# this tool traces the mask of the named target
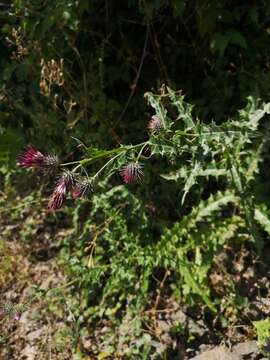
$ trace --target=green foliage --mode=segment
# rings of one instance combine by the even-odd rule
[[[4,24],[1,30],[0,44],[3,56],[0,61],[1,73],[1,120],[6,125],[11,123],[21,130],[27,139],[47,146],[66,150],[70,148],[68,139],[72,136],[85,140],[93,146],[110,146],[127,139],[142,140],[139,131],[145,125],[141,115],[143,111],[142,94],[152,88],[158,87],[163,83],[182,88],[191,102],[196,104],[196,112],[209,121],[213,118],[217,120],[223,120],[243,106],[246,97],[252,95],[267,99],[270,84],[264,74],[268,66],[268,25],[269,7],[263,0],[255,4],[233,4],[223,1],[201,4],[200,0],[184,1],[154,1],[99,4],[98,0],[90,3],[83,1],[55,1],[49,2],[22,0],[3,5],[2,17]],[[63,59],[63,84],[52,83],[50,93],[45,96],[41,86],[42,59],[46,62],[53,60],[58,64]],[[137,73],[142,55],[144,63],[139,74],[138,92],[129,100],[127,110],[122,114]],[[146,24],[150,24],[146,52],[150,56],[143,56],[142,51],[147,31]],[[45,142],[42,134],[51,139],[49,143]],[[171,98],[173,105],[177,108],[178,104]]]
[[[110,182],[109,178],[101,184],[97,194],[92,197],[89,218],[84,222],[80,222],[80,213],[88,203],[80,203],[74,214],[74,232],[63,248],[62,258],[67,261],[69,274],[79,280],[77,300],[84,315],[91,322],[97,322],[107,316],[115,326],[119,326],[126,316],[136,317],[142,321],[143,317],[138,316],[147,307],[151,306],[159,296],[158,283],[166,280],[174,298],[182,303],[193,305],[199,303],[206,306],[214,313],[218,312],[222,301],[219,297],[213,298],[208,275],[216,264],[216,256],[228,243],[250,241],[260,252],[264,245],[261,229],[269,231],[267,212],[264,205],[257,205],[252,190],[252,185],[259,170],[264,139],[264,135],[259,131],[260,122],[269,112],[269,104],[258,105],[249,97],[247,106],[239,112],[239,116],[220,125],[213,122],[206,124],[192,117],[191,106],[186,103],[183,96],[168,88],[168,92],[163,91],[162,95],[146,94],[148,101],[165,125],[161,131],[150,134],[149,140],[137,146],[122,147],[103,152],[99,150],[88,152],[92,157],[81,160],[80,164],[92,166],[92,159],[110,157],[113,163],[118,150],[123,153],[123,159],[128,156],[141,157],[147,165],[145,171],[150,183],[146,184],[137,195],[131,189],[123,186],[115,186],[109,189]],[[160,215],[157,219],[148,215],[144,198],[147,193],[146,187],[152,186],[152,191],[160,186],[165,180],[174,182],[182,191],[182,202],[179,197],[176,202],[178,214],[177,219],[168,221]],[[167,168],[171,169],[168,175],[162,174],[159,179],[151,179],[151,163],[163,158]],[[228,306],[240,306],[245,303],[239,295],[232,298],[228,288]],[[119,340],[117,332],[109,343],[117,353]],[[210,178],[215,178],[215,187],[206,191]],[[144,158],[142,150],[147,144],[150,155]],[[138,349],[129,344],[130,351],[134,356]],[[177,113],[171,111],[171,102],[177,109]],[[156,273],[163,274],[163,278],[156,279]],[[144,349],[148,349],[148,345],[144,343]],[[155,233],[159,229],[159,238]],[[139,335],[144,332],[140,328]]]
[[[0,126],[0,172],[7,174],[14,166],[15,161],[18,154],[22,147],[24,142],[22,134],[17,130],[11,129],[12,128],[3,129],[2,130]]]
[[[265,206],[259,206],[255,208],[254,216],[255,214],[255,219],[269,235],[270,233],[270,222],[268,212]]]
[[[222,207],[227,206],[231,203],[237,203],[237,199],[234,194],[229,193],[218,193],[211,197],[206,201],[201,201],[197,206],[193,208],[190,214],[185,216],[180,222],[175,224],[171,229],[166,230],[158,245],[156,258],[160,262],[159,266],[165,266],[177,270],[182,278],[175,288],[180,295],[182,286],[183,295],[198,295],[211,309],[216,311],[209,297],[208,276],[208,272],[211,266],[215,254],[225,242],[232,238],[241,223],[241,219],[234,216],[229,219],[219,220],[215,220],[216,213],[220,211]],[[192,253],[193,253],[191,262],[189,259]]]
[[[270,330],[270,319],[268,318],[266,318],[266,319],[258,321],[253,321],[253,325],[256,331],[258,339],[258,344],[265,355],[269,357],[269,351],[268,346],[269,348]]]
[[[270,83],[267,75],[269,68],[269,24],[270,7],[266,1],[236,4],[227,1],[203,2],[196,0],[106,2],[19,0],[5,5],[1,17],[0,47],[2,56],[0,60],[0,171],[6,178],[1,183],[1,204],[12,202],[10,210],[4,206],[0,214],[10,212],[12,220],[21,222],[20,239],[26,243],[33,241],[46,218],[50,229],[61,220],[71,227],[69,234],[61,240],[59,260],[74,283],[67,297],[68,305],[76,319],[76,326],[89,334],[89,329],[99,329],[106,323],[104,334],[98,339],[99,348],[91,350],[97,358],[149,358],[158,352],[154,345],[160,337],[156,332],[157,311],[166,309],[166,302],[175,301],[182,305],[196,305],[214,314],[222,313],[223,321],[232,322],[225,309],[236,307],[237,312],[245,302],[232,285],[226,286],[222,296],[215,294],[209,275],[218,264],[217,257],[227,246],[246,245],[260,257],[270,235],[268,182],[269,174],[269,102]],[[43,209],[49,193],[46,177],[39,173],[29,180],[19,172],[12,177],[17,156],[24,143],[31,143],[45,152],[58,154],[66,165],[81,175],[88,176],[94,191],[91,199],[78,200],[74,206],[55,214],[49,214]],[[144,179],[142,184],[119,185],[120,177],[116,174],[128,161],[144,163]],[[147,116],[155,115],[161,120],[162,130],[147,133]],[[13,187],[27,195],[16,204]],[[29,196],[33,184],[38,187],[44,177],[43,189]],[[56,348],[62,347],[62,331],[54,337]],[[3,269],[8,273],[11,262],[8,254]],[[259,339],[265,340],[267,331],[258,331]],[[222,305],[222,297],[229,302]],[[160,353],[166,353],[166,345]]]

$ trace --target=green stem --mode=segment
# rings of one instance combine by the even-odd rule
[[[143,146],[141,148],[139,152],[135,162],[137,163],[139,161],[140,157],[141,156],[143,151],[148,144],[148,140],[147,142],[145,142]]]
[[[80,161],[79,162],[81,165],[86,166],[100,159],[112,156],[113,155],[116,153],[127,151],[137,147],[143,146],[146,142],[142,142],[144,143],[137,144],[135,145],[125,146],[118,148],[102,152],[100,155],[95,156],[91,158],[87,158]]]
[[[112,162],[124,152],[124,151],[120,153],[111,158],[110,160],[103,165],[93,177],[92,179],[95,180],[93,179],[97,178],[100,173]]]
[[[79,164],[71,171],[74,172],[79,168],[82,166],[86,166],[91,164],[103,158],[113,156],[105,165],[101,167],[99,171],[94,175],[93,179],[94,179],[113,161],[124,152],[131,150],[138,147],[141,147],[139,154],[136,161],[138,161],[140,156],[141,156],[143,149],[148,145],[148,141],[142,143],[134,145],[125,146],[110,150],[102,152],[102,153],[93,157],[84,159],[82,160],[70,162],[68,163],[60,164],[60,166],[65,166]],[[117,154],[114,156],[112,155]]]
[[[187,131],[176,130],[175,133],[177,135],[190,136],[194,137],[199,136],[199,134],[189,133],[185,132]]]
[[[80,163],[80,160],[79,160],[77,161],[76,161],[65,163],[60,164],[60,166],[65,166],[72,165]]]
[[[83,165],[79,164],[73,169],[72,168],[72,172],[74,172]]]

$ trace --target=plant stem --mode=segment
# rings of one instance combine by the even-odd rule
[[[102,152],[100,152],[102,153],[91,158],[87,158],[82,160],[61,164],[60,166],[66,166],[70,165],[79,164],[72,170],[73,174],[79,168],[83,166],[86,166],[94,162],[106,157],[114,155],[116,152],[116,155],[114,156],[101,167],[98,171],[93,177],[93,181],[105,168],[119,156],[124,152],[131,150],[138,147],[141,147],[140,151],[137,157],[136,161],[137,163],[144,149],[149,143],[148,141],[142,143],[134,145],[119,147],[118,148]]]
[[[119,156],[120,156],[124,151],[120,153],[111,158],[110,160],[103,165],[93,177],[92,179],[95,180],[93,179],[97,178],[100,173],[112,162]]]
[[[60,166],[63,166],[61,167],[65,166],[72,165],[80,163],[80,160],[79,160],[77,161],[76,161],[65,163],[60,164]]]
[[[136,159],[136,164],[139,160],[140,156],[141,156],[143,151],[148,144],[148,140],[147,142],[145,142],[143,146],[141,148]]]

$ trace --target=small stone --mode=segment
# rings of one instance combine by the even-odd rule
[[[165,333],[170,331],[171,327],[171,323],[170,325],[168,322],[161,320],[159,320],[158,323],[157,322],[159,328],[161,332]]]
[[[230,350],[225,348],[226,347],[219,346],[221,347],[216,347],[213,349],[202,353],[190,359],[191,360],[241,360],[241,357],[236,354],[231,352]]]
[[[179,310],[171,314],[171,319],[173,323],[177,323],[184,324],[186,323],[187,316],[186,315],[183,311]]]
[[[238,355],[244,356],[247,355],[254,354],[252,353],[258,354],[259,352],[259,350],[256,341],[249,341],[247,342],[239,343],[233,347],[233,351]]]
[[[29,342],[32,342],[38,339],[41,339],[43,332],[44,334],[44,329],[42,328],[40,329],[38,329],[27,334],[27,340],[28,338]]]
[[[188,319],[188,329],[191,334],[201,337],[205,334],[207,330],[202,320],[194,321],[193,319],[189,318]]]

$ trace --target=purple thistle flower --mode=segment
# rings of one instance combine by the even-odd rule
[[[123,168],[120,172],[120,174],[122,178],[125,183],[131,183],[139,181],[141,181],[142,175],[143,177],[142,165],[139,163],[135,162],[131,162],[123,167]]]
[[[82,178],[77,178],[72,190],[72,194],[74,198],[78,198],[87,196],[91,189],[91,185],[88,179]]]
[[[42,154],[39,150],[31,146],[27,146],[23,153],[19,156],[18,161],[19,159],[19,166],[24,168],[33,167],[52,167],[58,165],[59,161],[58,162],[58,157],[54,155],[46,155]]]
[[[45,156],[38,150],[34,148],[31,146],[27,146],[27,147],[23,153],[19,156],[19,166],[27,168],[28,167],[36,166],[39,167],[43,165]]]
[[[152,116],[150,121],[148,125],[148,127],[151,133],[159,132],[160,131],[164,129],[164,125],[162,121],[158,116],[154,115],[155,116]]]
[[[59,181],[57,186],[53,193],[51,198],[48,204],[48,209],[51,210],[55,210],[61,208],[62,205],[66,195],[66,191],[67,191],[65,183],[61,180],[62,181]]]
[[[55,210],[60,209],[66,197],[66,193],[74,186],[74,174],[69,171],[65,171],[59,179],[57,183],[56,187],[48,204],[48,209],[51,210]]]

